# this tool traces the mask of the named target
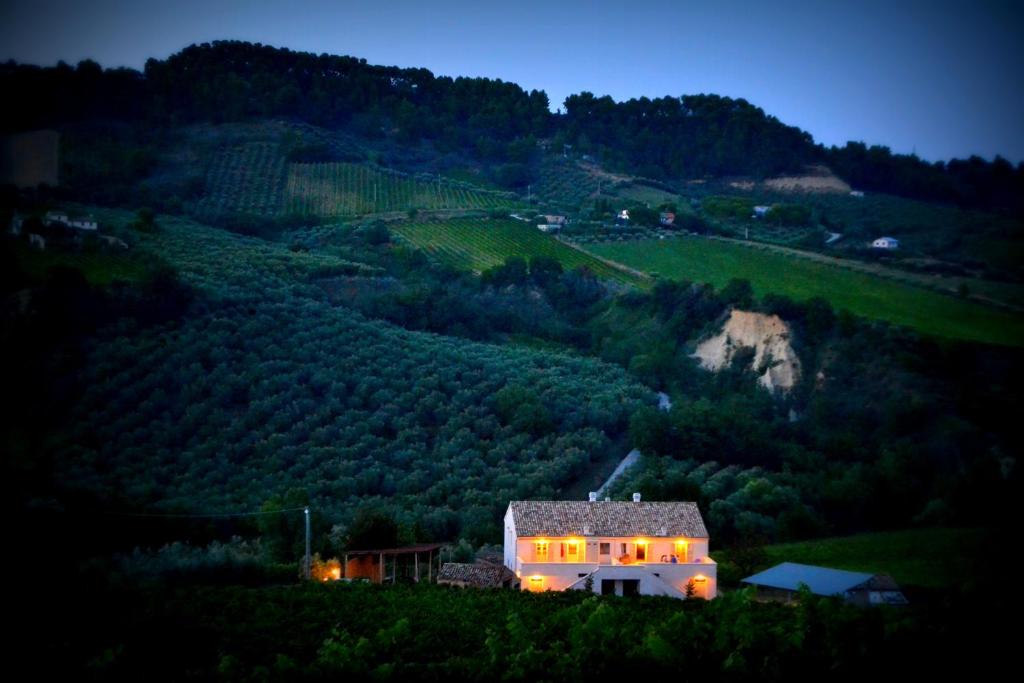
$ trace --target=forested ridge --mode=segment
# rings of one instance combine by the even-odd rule
[[[374,66],[359,58],[311,54],[236,41],[217,41],[189,47],[163,60],[150,59],[142,72],[123,68],[105,70],[93,61],[44,68],[8,62],[0,67],[0,88],[19,104],[0,113],[0,129],[11,130],[93,120],[123,120],[163,126],[200,122],[222,122],[282,116],[373,138],[394,136],[404,144],[431,143],[443,151],[461,150],[487,163],[503,165],[499,175],[509,186],[524,187],[536,171],[537,140],[548,139],[557,153],[564,143],[573,145],[574,154],[595,155],[620,171],[676,181],[705,176],[745,175],[758,177],[800,169],[808,163],[827,163],[856,187],[910,197],[989,208],[1021,209],[1024,167],[999,158],[991,162],[978,158],[929,163],[911,155],[892,154],[887,148],[856,142],[828,149],[814,143],[807,133],[782,123],[745,100],[706,94],[635,99],[620,103],[585,92],[566,98],[564,114],[551,114],[546,93],[491,79],[436,77],[427,70]]]

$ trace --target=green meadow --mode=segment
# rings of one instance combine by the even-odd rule
[[[803,258],[727,242],[696,237],[587,245],[589,250],[603,257],[664,278],[705,282],[720,286],[735,278],[748,279],[759,296],[770,293],[802,300],[818,296],[829,300],[836,309],[845,309],[856,315],[909,327],[925,334],[952,339],[1016,346],[1024,345],[1024,316],[912,285]]]
[[[501,264],[510,256],[524,257],[545,256],[557,259],[567,271],[584,266],[599,277],[637,286],[645,282],[642,278],[565,244],[550,235],[541,232],[532,225],[520,221],[500,219],[455,219],[441,222],[400,223],[389,228],[412,246],[424,250],[441,261],[456,267],[476,271],[482,271]]]

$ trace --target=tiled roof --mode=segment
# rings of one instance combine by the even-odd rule
[[[677,536],[706,538],[708,534],[697,506],[692,502],[568,501],[512,501],[510,505],[517,535],[521,537],[540,536],[636,536],[668,537]]]
[[[474,587],[500,587],[504,579],[513,577],[510,571],[505,566],[488,563],[478,562],[473,564],[448,562],[443,564],[438,575],[438,582],[458,581]]]

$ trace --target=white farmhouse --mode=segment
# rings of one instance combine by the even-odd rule
[[[895,250],[899,248],[899,242],[897,239],[890,237],[880,237],[871,242],[871,247],[876,249]]]
[[[622,595],[665,595],[678,598],[694,597],[713,599],[717,591],[717,565],[708,555],[708,534],[696,504],[691,502],[642,502],[637,492],[631,501],[598,501],[593,493],[588,501],[511,501],[504,519],[504,564],[519,577],[522,589],[533,591],[591,590],[596,593]]]
[[[758,205],[753,207],[754,212],[751,217],[754,218],[763,218],[771,211],[772,207],[764,205]]]
[[[44,223],[48,224],[55,223],[61,224],[72,228],[90,231],[94,231],[98,230],[98,223],[92,215],[78,216],[62,212],[55,212],[51,211],[46,213],[44,217]]]

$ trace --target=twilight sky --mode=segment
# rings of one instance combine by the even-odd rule
[[[1017,0],[859,0],[845,3],[816,0],[771,1],[569,0],[418,0],[247,2],[232,0],[34,0],[27,2],[0,1],[0,58],[47,65],[91,58],[106,66],[142,67],[148,57],[163,58],[192,43],[220,39],[241,39],[310,52],[354,55],[376,64],[424,67],[440,75],[492,76],[546,91],[556,109],[567,95],[585,90],[615,98],[711,93],[745,98],[781,120],[809,131],[819,142],[838,145],[853,140],[889,145],[895,152],[914,152],[929,160],[1000,154],[1016,163],[1024,160],[1024,2]]]

